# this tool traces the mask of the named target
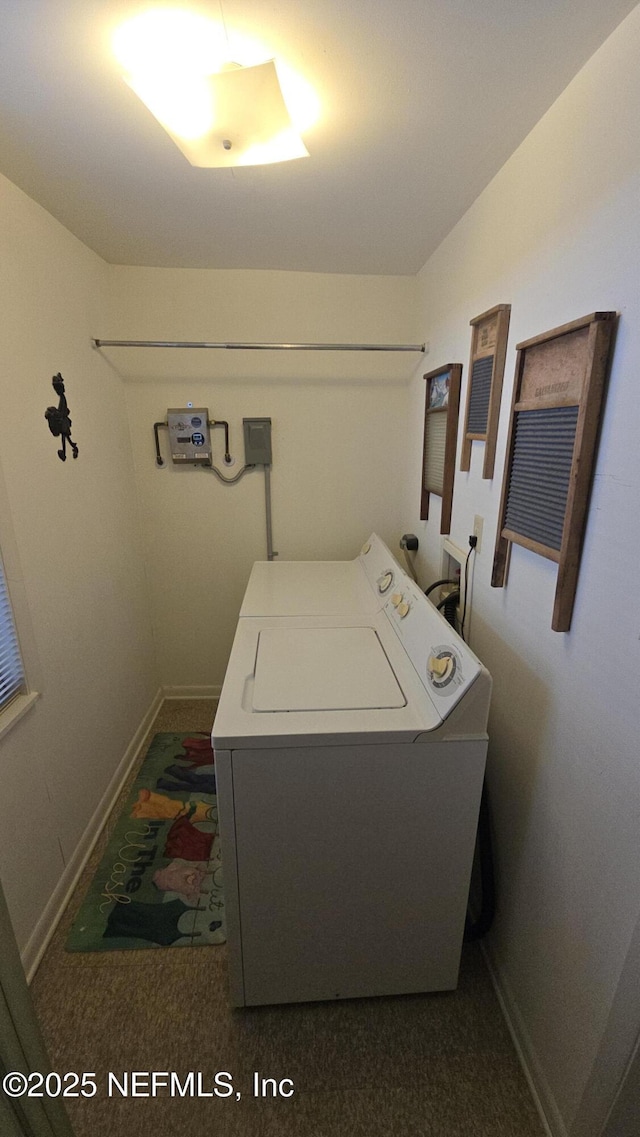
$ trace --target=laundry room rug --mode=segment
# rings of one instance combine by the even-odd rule
[[[225,942],[224,913],[214,760],[209,737],[201,734],[157,733],[153,739],[71,931],[66,946],[67,950],[86,952],[218,944]]]

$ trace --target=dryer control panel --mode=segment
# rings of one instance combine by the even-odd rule
[[[384,610],[422,682],[444,715],[455,705],[480,672],[482,664],[412,580],[403,573],[403,578],[386,603]]]
[[[391,593],[398,584],[406,575],[387,547],[376,534],[372,534],[361,550],[358,559],[363,569],[368,582],[376,597],[385,597]]]

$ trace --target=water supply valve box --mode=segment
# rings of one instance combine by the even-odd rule
[[[211,465],[212,456],[209,423],[209,413],[207,408],[181,408],[167,410],[167,423],[172,461],[177,464],[192,463]]]

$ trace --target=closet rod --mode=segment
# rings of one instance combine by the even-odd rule
[[[370,351],[393,352],[425,352],[425,344],[340,344],[318,343],[257,343],[221,342],[158,341],[111,340],[93,338],[95,348],[111,347],[188,348],[242,350],[295,350],[318,351]]]

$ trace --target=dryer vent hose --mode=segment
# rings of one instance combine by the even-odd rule
[[[456,585],[455,590],[447,594],[437,605],[437,609],[443,612],[443,614],[452,627],[457,630],[456,625],[456,614],[460,599],[459,581],[453,579],[445,578],[435,582],[424,591],[427,598],[436,589],[444,585]]]

